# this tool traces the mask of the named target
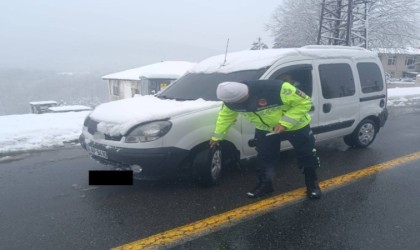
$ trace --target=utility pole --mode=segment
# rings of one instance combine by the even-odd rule
[[[368,42],[368,35],[367,31],[368,25],[368,4],[369,0],[323,0],[321,7],[321,14],[319,26],[317,44],[330,45],[358,46],[367,48]]]

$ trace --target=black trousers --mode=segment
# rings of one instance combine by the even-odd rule
[[[256,148],[257,152],[257,159],[256,166],[257,176],[260,182],[271,182],[275,176],[275,166],[279,163],[280,149],[280,142],[287,139],[292,145],[295,151],[300,170],[301,169],[314,169],[319,167],[320,165],[319,159],[315,147],[314,149],[315,139],[309,125],[301,129],[294,131],[288,131],[278,134],[266,136],[269,132],[256,129],[255,137],[257,140],[257,144]]]

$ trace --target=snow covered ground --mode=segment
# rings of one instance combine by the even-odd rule
[[[89,114],[89,111],[84,111],[80,112],[57,113],[39,114],[32,114],[16,115],[0,116],[0,161],[7,159],[9,154],[14,154],[19,152],[37,150],[48,148],[63,146],[68,142],[75,142],[80,135],[85,117]],[[388,89],[388,105],[399,107],[409,105],[413,102],[419,104],[420,96],[420,87],[409,87],[405,88],[396,88]]]
[[[73,141],[77,139],[81,132],[84,120],[90,111],[83,111],[79,112],[57,113],[13,115],[0,116],[0,159],[9,153],[24,151],[35,150],[51,147],[62,146],[67,142]]]
[[[388,89],[388,106],[396,106],[398,107],[410,105],[413,101],[418,103],[420,99],[420,87],[403,87],[401,88],[392,88]]]

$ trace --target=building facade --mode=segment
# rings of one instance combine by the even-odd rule
[[[390,78],[410,78],[415,79],[418,74],[420,74],[420,49],[418,48],[416,49],[378,49],[378,53],[382,63],[385,71]]]

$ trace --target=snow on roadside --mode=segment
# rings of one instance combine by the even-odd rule
[[[57,113],[35,114],[12,115],[4,116],[0,116],[0,155],[21,151],[36,150],[43,148],[50,147],[62,146],[64,142],[76,140],[81,132],[84,120],[89,113],[89,111],[84,111],[80,112]]]
[[[412,101],[414,101],[419,102],[420,96],[420,87],[400,87],[402,88],[396,87],[398,88],[389,88],[388,91],[388,100],[387,105],[390,106],[401,107],[406,106]]]

